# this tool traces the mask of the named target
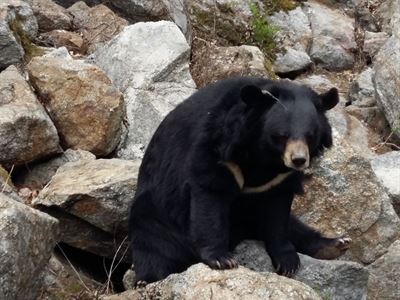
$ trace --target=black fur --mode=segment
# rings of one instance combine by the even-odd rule
[[[259,186],[290,169],[283,164],[282,153],[286,140],[292,138],[307,140],[311,158],[320,155],[323,149],[332,145],[331,130],[324,113],[338,102],[337,90],[333,89],[320,96],[309,88],[285,81],[271,81],[266,79],[245,77],[220,81],[198,91],[172,111],[160,125],[148,146],[140,169],[137,191],[130,211],[129,238],[137,281],[153,282],[164,278],[169,274],[183,271],[194,263],[203,262],[214,268],[231,268],[237,266],[229,251],[243,239],[257,239],[265,242],[265,246],[278,273],[290,275],[296,271],[299,265],[298,251],[310,255],[314,254],[332,240],[325,238],[290,215],[291,206],[294,195],[303,191],[302,185],[303,173],[296,170],[281,184],[266,192],[255,194],[243,194],[233,175],[223,163],[232,162],[240,166],[244,176],[246,186]],[[273,96],[261,91],[268,90]],[[275,97],[279,99],[281,103],[276,102]]]

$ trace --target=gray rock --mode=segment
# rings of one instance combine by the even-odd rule
[[[136,189],[138,169],[141,161],[129,161],[117,159],[100,159],[98,160],[81,160],[74,162],[69,162],[60,167],[48,185],[42,190],[37,198],[33,201],[33,205],[59,219],[60,223],[63,241],[75,247],[82,249],[104,256],[113,257],[115,251],[126,236],[127,230],[128,206],[133,198]]]
[[[6,166],[19,165],[23,164],[60,152],[59,141],[58,135],[56,129],[51,120],[26,81],[14,66],[10,66],[0,74],[0,148],[2,149],[0,153],[0,163]]]
[[[361,107],[371,107],[376,105],[375,92],[372,80],[372,76],[373,72],[372,68],[368,68],[360,73],[351,84],[349,91],[349,98],[352,102],[352,104]]]
[[[387,33],[383,32],[373,32],[365,31],[363,48],[363,52],[369,57],[373,59],[380,49],[385,43],[389,37]]]
[[[368,285],[368,299],[375,300],[385,299],[392,300],[400,299],[400,288],[399,290],[400,282],[400,239],[392,244],[389,248],[387,253],[382,256],[369,266],[368,267],[370,274]]]
[[[1,193],[0,194],[0,299],[8,300],[21,299],[37,299],[44,275],[44,271],[54,247],[58,240],[58,224],[57,220],[45,214],[13,200]]]
[[[187,12],[186,1],[174,0],[150,0],[146,1],[134,0],[111,0],[111,3],[116,7],[120,9],[122,14],[135,22],[142,21],[172,20],[180,29],[190,42],[191,39],[191,28]]]
[[[333,70],[337,71],[351,68],[354,63],[354,57],[352,53],[357,47],[354,35],[354,21],[346,15],[313,1],[309,1],[305,6],[305,10],[309,17],[311,24],[313,38],[311,48],[309,54],[313,61],[328,70]]]
[[[388,39],[388,40],[375,57],[374,66],[374,71],[373,80],[376,93],[376,98],[379,105],[382,108],[388,122],[391,127],[394,134],[400,139],[400,61],[400,39],[394,36]]]
[[[70,29],[72,24],[72,20],[66,9],[51,0],[26,0],[31,6],[38,23],[40,33],[58,29],[62,29],[66,30]]]
[[[316,75],[315,74],[302,78],[296,79],[296,81],[300,83],[308,86],[320,93],[321,93],[325,92],[331,88],[335,87],[335,86],[326,76],[322,75]]]
[[[311,41],[312,37],[312,33],[309,20],[307,16],[299,6],[295,9],[287,12],[282,11],[274,13],[270,18],[271,23],[279,28],[276,37],[277,44],[283,47],[287,47],[292,48],[299,51],[307,51]]]
[[[375,176],[370,165],[370,160],[374,155],[368,146],[368,132],[361,122],[353,117],[347,115],[339,109],[335,109],[329,112],[329,119],[333,126],[334,146],[324,154],[320,161],[316,161],[312,169],[313,175],[311,180],[306,183],[304,195],[296,199],[294,203],[294,211],[304,222],[317,229],[327,236],[350,236],[353,241],[352,246],[342,258],[365,263],[371,263],[384,253],[391,243],[400,237],[400,221],[391,204],[389,197]]]
[[[23,170],[19,170],[18,174],[15,179],[16,184],[33,189],[41,190],[51,179],[56,172],[58,168],[66,163],[81,160],[95,160],[96,156],[88,151],[80,150],[67,149],[64,153],[47,161],[43,162],[36,163],[28,166]]]
[[[24,58],[25,52],[20,43],[20,38],[23,34],[25,40],[27,39],[31,39],[37,34],[38,26],[31,7],[25,2],[21,0],[2,0],[0,3],[0,71],[1,71],[11,65],[21,62]]]
[[[394,208],[400,217],[400,151],[393,151],[378,156],[371,161],[371,165],[374,172],[376,176],[381,183],[383,185],[392,201]]]
[[[290,48],[283,54],[278,54],[273,66],[274,71],[279,75],[284,75],[293,74],[296,76],[312,67],[313,63],[310,58],[306,52],[295,50]]]
[[[400,0],[389,0],[387,1],[382,1],[374,13],[374,16],[378,21],[379,26],[381,30],[391,35],[397,36],[397,38],[400,38]]]
[[[318,260],[305,255],[299,254],[301,263],[301,267],[292,279],[297,280],[306,284],[312,288],[320,295],[322,299],[353,299],[355,300],[366,299],[368,278],[368,270],[358,263],[335,260]],[[275,272],[271,261],[262,243],[250,241],[244,241],[235,248],[235,257],[241,265],[258,272]]]
[[[191,73],[198,87],[203,87],[218,80],[236,76],[256,76],[269,77],[265,66],[265,60],[264,55],[258,47],[245,45],[239,46],[223,47],[217,46],[204,40],[200,40],[196,39],[193,43],[192,49],[197,49],[192,52],[191,67]]]
[[[145,148],[158,125],[169,111],[195,91],[195,85],[189,71],[189,60],[190,48],[180,30],[174,23],[165,21],[158,22],[138,23],[127,27],[104,47],[96,51],[91,57],[93,61],[103,69],[119,90],[123,92],[127,111],[128,131],[126,139],[119,147],[117,156],[126,159],[141,158]]]
[[[268,272],[262,273],[258,273],[242,267],[235,269],[223,271],[213,270],[203,264],[198,264],[191,267],[183,273],[170,275],[164,280],[147,285],[145,289],[133,290],[117,295],[107,296],[100,298],[104,300],[151,299],[174,299],[181,300],[185,299],[208,300],[227,300],[252,299],[256,300],[260,299],[279,300],[283,299],[292,300],[304,299],[313,300],[321,299],[316,292],[306,285],[300,282]]]

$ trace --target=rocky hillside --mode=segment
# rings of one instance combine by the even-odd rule
[[[251,1],[223,0],[86,0],[0,0],[0,300],[59,299],[313,299],[400,299],[400,0],[321,0],[299,1],[255,0]],[[157,126],[168,112],[199,88],[216,80],[237,75],[253,75],[297,81],[322,92],[335,85],[340,90],[341,104],[328,114],[333,128],[335,146],[310,168],[305,195],[295,201],[294,210],[302,220],[329,235],[349,235],[353,241],[352,248],[338,261],[324,261],[301,256],[302,267],[292,279],[275,275],[269,258],[257,242],[246,241],[237,247],[235,254],[242,266],[237,270],[214,271],[201,264],[135,291],[132,286],[134,274],[127,257],[127,210],[136,188],[138,170],[145,148]]]

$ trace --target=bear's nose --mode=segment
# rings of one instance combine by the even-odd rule
[[[294,156],[293,158],[292,156],[292,162],[296,167],[300,167],[304,165],[306,161],[306,158],[302,156],[297,156],[299,157]]]

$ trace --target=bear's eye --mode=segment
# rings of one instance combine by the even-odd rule
[[[273,139],[274,143],[279,144],[281,146],[285,145],[288,139],[288,136],[283,134],[277,134],[272,136],[272,141]]]

